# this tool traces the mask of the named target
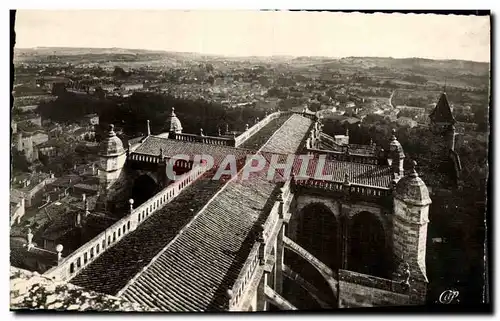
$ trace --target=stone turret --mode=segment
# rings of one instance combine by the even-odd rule
[[[175,109],[173,106],[172,109],[171,114],[168,121],[168,125],[167,127],[169,131],[169,133],[175,134],[178,133],[182,133],[183,128],[182,127],[180,120],[178,118],[175,113]]]
[[[402,146],[399,142],[396,137],[396,132],[393,128],[390,144],[389,143],[388,159],[387,159],[389,166],[391,166],[393,175],[396,179],[400,179],[404,174],[404,161],[405,155]]]
[[[107,137],[100,143],[98,155],[100,159],[99,166],[99,194],[100,198],[98,202],[100,207],[103,206],[106,210],[106,205],[119,188],[116,184],[120,177],[126,160],[126,153],[121,140],[114,131],[114,126],[110,125]]]
[[[407,262],[411,271],[410,288],[410,297],[412,302],[417,304],[425,302],[427,282],[426,267],[426,253],[427,231],[429,221],[428,214],[431,201],[427,187],[415,170],[416,162],[413,161],[411,170],[408,175],[400,179],[395,188],[394,195],[393,247],[396,263]]]

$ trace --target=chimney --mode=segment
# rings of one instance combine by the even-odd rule
[[[248,131],[249,130],[249,126],[247,123],[245,126],[245,130]]]
[[[82,200],[85,205],[86,202],[86,195],[84,192],[82,195]]]
[[[151,135],[150,124],[150,120],[147,120],[147,136],[150,136]]]

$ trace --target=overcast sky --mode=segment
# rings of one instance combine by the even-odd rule
[[[79,11],[19,10],[16,15],[16,47],[27,48],[40,46],[51,47],[85,47],[108,48],[112,47],[221,54],[233,56],[276,55],[344,57],[348,56],[417,57],[436,59],[459,59],[490,62],[490,30],[489,17],[410,14],[382,14],[295,12],[222,11],[173,11],[91,10]]]

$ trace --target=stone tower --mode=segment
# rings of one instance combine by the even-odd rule
[[[172,107],[171,115],[170,115],[169,119],[169,123],[167,124],[168,132],[171,134],[175,134],[182,133],[182,129],[183,129],[180,121],[178,117],[176,116],[174,107]]]
[[[397,264],[406,263],[409,265],[410,274],[410,299],[412,303],[420,304],[425,302],[426,292],[428,282],[426,272],[426,255],[427,227],[429,222],[428,215],[431,202],[428,189],[415,170],[416,162],[413,161],[408,175],[400,179],[395,188],[394,197],[393,245],[394,254]]]
[[[122,141],[116,135],[114,131],[114,126],[110,125],[107,136],[103,139],[99,146],[99,194],[98,205],[101,210],[109,210],[110,201],[112,201],[114,196],[118,194],[122,188],[120,181],[124,173],[122,173],[126,159],[126,151],[124,150]]]
[[[395,134],[397,134],[393,128],[392,133],[391,140],[389,144],[388,159],[387,159],[389,166],[391,166],[393,176],[398,181],[404,174],[404,161],[405,155],[402,146],[397,139]]]
[[[454,117],[445,92],[443,92],[440,97],[436,106],[430,115],[431,129],[434,135],[433,150],[437,156],[443,159],[448,159],[450,150],[454,152],[455,146],[455,138],[456,134],[455,127],[456,121]]]

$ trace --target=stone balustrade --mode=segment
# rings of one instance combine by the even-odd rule
[[[306,148],[306,152],[310,154],[316,155],[320,155],[325,154],[327,160],[332,160],[349,162],[366,164],[381,165],[380,159],[374,155],[370,155],[354,153],[350,152],[351,153],[336,151],[324,150],[313,148]]]
[[[77,274],[78,271],[84,268],[108,249],[116,244],[126,235],[133,231],[153,214],[175,198],[185,188],[191,184],[207,170],[207,167],[200,165],[195,167],[190,171],[182,175],[174,182],[155,195],[147,201],[131,211],[131,212],[72,253],[60,261],[58,265],[47,271],[44,275],[53,279],[67,281]]]
[[[344,192],[349,195],[365,197],[371,197],[380,198],[388,196],[391,194],[391,189],[366,185],[352,183],[347,186],[345,186],[343,182],[316,180],[311,178],[303,180],[294,179],[292,183],[296,186],[299,186],[311,188],[315,188],[332,191]]]
[[[235,147],[237,147],[244,143],[247,140],[265,126],[272,120],[277,118],[284,113],[280,112],[276,112],[267,116],[240,135],[239,136],[235,138]]]
[[[176,140],[190,142],[195,142],[213,145],[226,146],[230,146],[234,147],[235,145],[235,138],[216,137],[212,136],[204,136],[191,134],[179,133],[175,133],[172,138]]]

